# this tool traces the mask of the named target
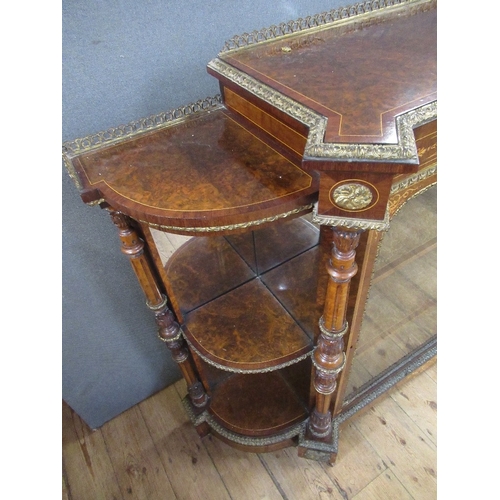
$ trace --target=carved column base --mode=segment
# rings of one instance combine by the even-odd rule
[[[329,411],[326,413],[321,413],[315,408],[312,413],[309,420],[309,424],[307,426],[307,432],[311,438],[316,439],[324,440],[329,440],[332,434],[332,419],[331,414]]]
[[[190,401],[192,405],[194,414],[201,414],[208,405],[209,398],[201,382],[197,377],[189,350],[182,335],[182,331],[178,323],[174,319],[172,311],[167,307],[165,298],[165,302],[160,307],[156,307],[155,314],[156,321],[159,328],[158,335],[159,339],[163,341],[169,349],[174,360],[178,365],[186,382]],[[154,307],[148,306],[152,309]]]
[[[210,399],[205,391],[203,386],[201,382],[198,381],[187,387],[189,397],[191,402],[193,406],[193,411],[197,414],[203,412],[208,405]]]

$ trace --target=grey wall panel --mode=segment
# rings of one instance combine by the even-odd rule
[[[207,2],[197,1],[63,0],[63,141],[74,139],[193,102],[219,92],[218,82],[206,73],[206,65],[232,36],[346,5],[336,0],[229,1]],[[95,428],[179,378],[180,372],[162,343],[157,339],[155,323],[126,257],[120,253],[117,233],[104,210],[84,206],[67,173],[63,170],[62,188],[63,202],[63,398],[91,427]]]

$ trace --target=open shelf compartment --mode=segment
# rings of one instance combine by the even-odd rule
[[[183,330],[187,341],[197,354],[207,362],[221,369],[241,373],[256,373],[281,368],[304,359],[312,351],[316,319],[316,282],[318,259],[318,229],[307,220],[296,218],[283,223],[261,229],[244,235],[195,238],[180,247],[167,263],[165,269],[174,300],[180,311]]]

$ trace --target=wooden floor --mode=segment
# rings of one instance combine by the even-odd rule
[[[290,448],[266,454],[255,454],[238,451],[210,436],[200,440],[180,402],[185,393],[185,383],[180,381],[132,408],[94,432],[63,402],[63,500],[134,499],[160,500],[181,499],[196,500],[317,499],[424,500],[437,498],[436,433],[436,391],[437,373],[435,361],[431,361],[425,368],[403,381],[341,426],[339,454],[334,466],[298,458],[296,448]]]

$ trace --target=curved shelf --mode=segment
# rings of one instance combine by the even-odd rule
[[[223,427],[237,434],[248,436],[267,436],[286,431],[304,421],[309,416],[304,404],[283,378],[279,372],[270,373],[256,374],[251,376],[236,374],[227,379],[216,387],[209,411],[213,419]]]
[[[97,202],[101,199],[140,222],[172,232],[187,234],[222,233],[250,228],[292,215],[309,212],[317,198],[317,180],[315,175],[302,171],[298,162],[280,151],[280,146],[272,147],[241,125],[235,115],[221,105],[214,109],[197,112],[166,124],[148,133],[138,133],[95,150],[91,149],[67,160],[82,182],[81,191],[86,202]]]
[[[308,406],[312,363],[309,358],[293,366],[272,372],[257,374],[230,374],[218,371],[216,373],[202,361],[200,367],[204,373],[208,368],[210,402],[210,406],[201,413],[195,411],[187,398],[183,401],[193,423],[197,426],[207,423],[212,432],[228,443],[235,445],[239,448],[254,452],[275,450],[293,445],[293,441],[302,431],[309,415]]]
[[[260,373],[274,370],[299,362],[312,352],[315,326],[317,322],[315,304],[318,229],[304,219],[294,219],[281,224],[236,237],[192,238],[172,256],[165,267],[173,300],[179,307],[184,335],[193,350],[208,363],[220,369],[238,373]]]
[[[184,330],[187,340],[206,361],[226,370],[238,372],[242,371],[255,372],[266,371],[271,368],[275,369],[304,358],[312,349],[312,340],[267,288],[259,279],[254,279],[203,306],[187,315]]]

